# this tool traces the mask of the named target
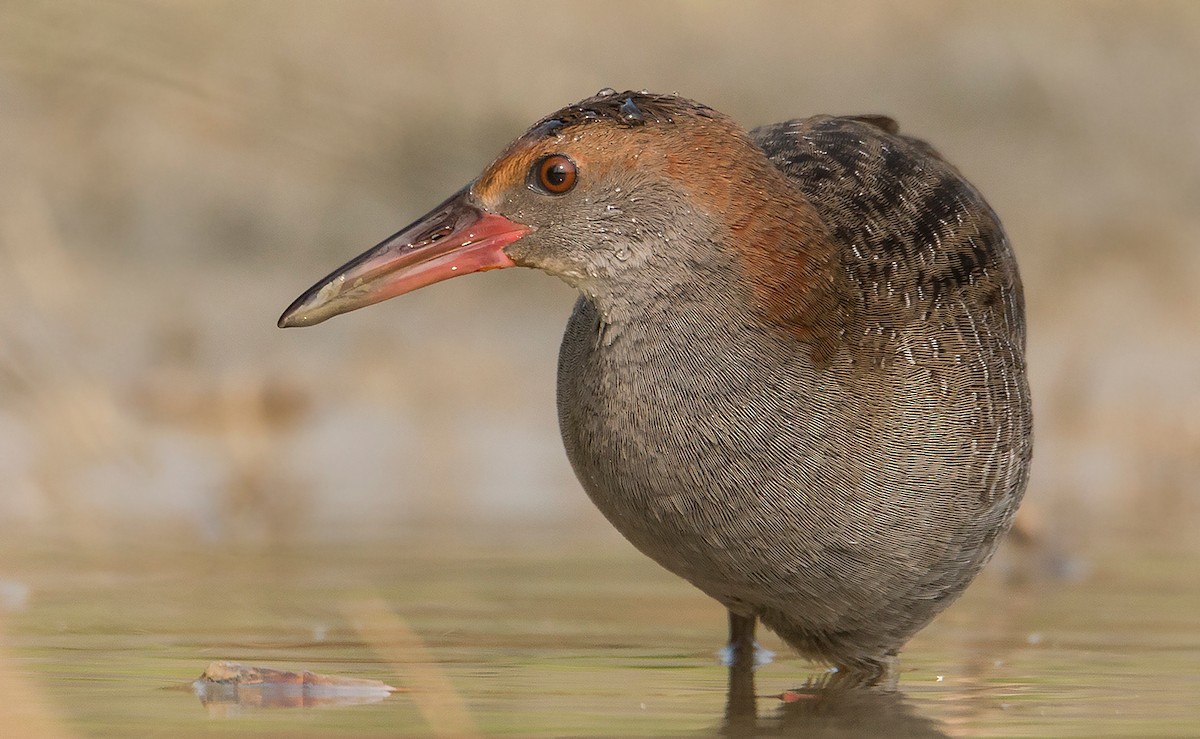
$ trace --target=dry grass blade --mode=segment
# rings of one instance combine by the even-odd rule
[[[347,604],[344,609],[352,625],[376,653],[384,657],[400,677],[433,735],[461,737],[479,735],[462,694],[456,689],[419,636],[401,619],[389,610],[381,600],[373,598]]]
[[[0,731],[4,736],[21,737],[28,739],[67,739],[74,736],[54,714],[53,709],[44,698],[40,689],[18,668],[8,652],[0,646],[0,695],[4,697],[0,702]],[[0,645],[4,644],[5,636],[2,623],[0,623]]]

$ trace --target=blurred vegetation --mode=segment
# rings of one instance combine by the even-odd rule
[[[576,485],[558,444],[553,401],[554,353],[573,293],[548,277],[516,270],[457,280],[301,333],[274,329],[277,313],[318,276],[402,226],[474,176],[504,145],[540,116],[606,86],[680,92],[725,111],[749,125],[824,112],[881,112],[931,141],[979,185],[1002,216],[1018,251],[1026,281],[1037,422],[1036,468],[1028,500],[1027,526],[1068,542],[1100,541],[1115,528],[1195,534],[1200,523],[1200,207],[1200,4],[1192,2],[980,3],[933,2],[764,3],[300,2],[231,0],[185,3],[10,0],[0,6],[0,507],[0,530],[98,543],[162,534],[222,541],[387,535],[413,523],[533,521],[563,527],[604,527]]]

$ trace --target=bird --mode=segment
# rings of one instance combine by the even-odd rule
[[[1023,291],[1014,252],[997,215],[974,186],[930,144],[901,133],[893,119],[880,115],[815,115],[746,130],[724,113],[679,95],[607,89],[542,118],[504,150],[476,179],[420,219],[317,282],[281,315],[279,327],[306,326],[458,275],[516,266],[540,269],[578,289],[558,357],[557,410],[565,451],[582,487],[601,512],[632,545],[727,608],[734,663],[747,665],[758,622],[848,686],[894,685],[899,648],[958,597],[983,567],[1010,526],[1027,486],[1032,454],[1032,415],[1025,356],[1026,330]]]

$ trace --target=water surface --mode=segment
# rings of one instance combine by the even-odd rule
[[[565,542],[532,532],[520,543],[486,544],[461,532],[421,542],[235,550],[142,543],[117,551],[5,545],[0,563],[0,692],[0,723],[33,736],[366,736],[492,733],[523,735],[706,735],[722,730],[726,675],[713,656],[724,634],[725,616],[717,605],[614,539]],[[1088,556],[1086,570],[1070,578],[1048,577],[1033,557],[1006,556],[905,650],[900,696],[821,706],[808,699],[785,706],[772,697],[759,700],[758,730],[790,735],[844,729],[851,733],[975,736],[1189,735],[1200,732],[1199,554],[1186,546],[1124,547],[1118,540],[1108,551]],[[268,708],[203,703],[187,686],[215,659],[380,680],[404,690],[375,703],[313,708]],[[757,673],[757,692],[764,696],[803,686],[816,672],[767,633],[762,640],[780,656]]]

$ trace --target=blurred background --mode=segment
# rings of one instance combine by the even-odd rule
[[[511,270],[452,281],[302,332],[275,329],[278,313],[314,280],[412,220],[468,181],[534,120],[603,87],[674,91],[716,107],[749,126],[819,113],[885,113],[935,145],[982,189],[1004,221],[1020,259],[1027,291],[1037,442],[1023,529],[1068,551],[1102,545],[1112,535],[1196,537],[1200,513],[1200,2],[993,3],[921,2],[758,3],[322,2],[215,0],[188,3],[6,0],[0,14],[0,534],[100,547],[156,538],[212,544],[397,537],[431,527],[608,532],[573,478],[557,437],[553,382],[558,341],[574,298],[571,289],[537,272]]]

